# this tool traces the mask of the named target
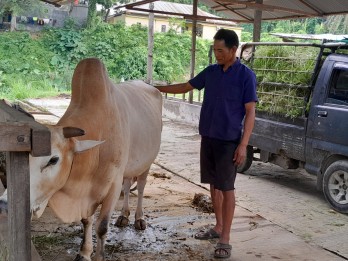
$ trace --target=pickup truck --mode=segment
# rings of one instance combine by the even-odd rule
[[[247,159],[239,169],[239,173],[249,169],[256,153],[261,161],[273,163],[288,169],[304,168],[307,172],[317,176],[317,188],[323,192],[326,199],[334,210],[343,213],[348,213],[348,54],[348,44],[343,42],[301,43],[291,42],[287,43],[249,43],[242,45],[240,53],[241,60],[254,70],[258,79],[258,101],[255,124],[247,151]],[[284,49],[288,50],[293,47],[293,53],[286,51],[287,56],[280,55]],[[296,63],[302,65],[302,67],[296,67]],[[278,51],[268,51],[273,48]],[[316,55],[310,57],[309,53]],[[263,48],[263,52],[257,52]],[[282,80],[277,80],[277,76]]]

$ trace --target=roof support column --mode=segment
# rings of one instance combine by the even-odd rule
[[[260,41],[261,31],[262,14],[262,10],[256,9],[255,8],[254,14],[254,18],[253,35],[253,42],[258,42]],[[255,2],[258,4],[263,4],[263,0],[256,0]]]
[[[148,39],[148,48],[147,67],[147,83],[152,85],[153,83],[153,58],[154,38],[154,14],[155,13],[151,12],[154,8],[154,4],[153,2],[149,4],[150,10],[149,16]]]
[[[192,39],[191,58],[191,71],[190,78],[192,79],[194,76],[195,66],[196,48],[197,27],[197,14],[198,4],[198,0],[194,0],[193,3],[193,15],[192,34]],[[189,96],[189,103],[193,103],[193,91],[190,91]]]

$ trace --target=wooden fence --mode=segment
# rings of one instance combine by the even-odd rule
[[[7,240],[9,255],[9,261],[22,261],[31,260],[31,226],[30,222],[31,218],[30,207],[30,190],[29,153],[34,157],[43,156],[47,156],[51,154],[51,138],[50,131],[44,126],[36,122],[33,118],[13,107],[4,100],[0,100],[0,151],[6,152],[6,165],[8,204],[8,235],[3,235]]]

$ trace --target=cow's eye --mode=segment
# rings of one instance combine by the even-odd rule
[[[58,164],[56,163],[59,161],[59,157],[57,156],[53,156],[49,161],[47,164],[47,166]]]

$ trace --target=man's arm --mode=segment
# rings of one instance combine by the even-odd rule
[[[189,82],[185,82],[187,83],[173,84],[174,85],[157,86],[153,86],[156,88],[161,92],[175,94],[185,93],[190,91],[194,89]]]
[[[245,113],[244,126],[243,135],[240,143],[237,149],[236,150],[233,160],[237,166],[243,163],[246,157],[246,149],[254,126],[255,118],[255,111],[256,103],[254,102],[250,102],[245,104],[246,114]]]

